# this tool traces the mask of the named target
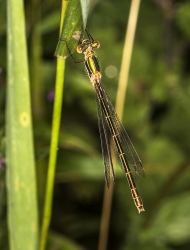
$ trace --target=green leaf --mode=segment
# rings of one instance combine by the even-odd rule
[[[83,23],[83,27],[86,27],[87,20],[89,8],[90,2],[90,0],[80,0],[81,4],[82,13]]]
[[[8,209],[8,218],[10,249],[17,250],[24,249],[32,250],[37,249],[38,241],[38,221],[37,204],[36,189],[35,170],[33,146],[31,113],[30,102],[30,94],[27,57],[25,33],[25,21],[23,4],[23,0],[13,1],[9,0],[7,3],[8,25],[8,59],[8,74],[7,97],[7,116],[6,133],[7,139],[6,152],[7,174]]]
[[[70,0],[67,7],[66,14],[59,42],[58,41],[57,47],[55,52],[55,56],[62,58],[66,57],[68,54],[68,49],[67,44],[69,44],[69,49],[72,54],[76,47],[77,41],[80,37],[81,31],[85,30],[86,24],[88,11],[88,7],[90,2],[89,0],[82,1],[78,0]]]

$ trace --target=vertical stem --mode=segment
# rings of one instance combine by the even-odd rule
[[[61,114],[61,110],[63,98],[64,75],[65,69],[65,60],[63,59],[57,58],[56,79],[56,83],[54,108],[53,112],[52,131],[51,138],[50,153],[48,169],[47,178],[46,190],[45,197],[44,211],[42,223],[40,242],[40,250],[44,250],[46,245],[48,231],[50,223],[52,211],[53,190],[54,184],[55,171],[57,156],[57,149],[59,133]],[[61,31],[63,24],[65,14],[68,2],[69,1],[62,0],[62,9],[61,13],[60,30]]]
[[[102,211],[101,222],[100,226],[100,230],[98,250],[105,250],[107,249],[107,245],[109,229],[110,219],[111,209],[113,194],[113,188],[114,186],[112,182],[108,190],[106,183],[104,187],[104,195]]]
[[[57,156],[57,149],[59,132],[61,115],[61,111],[63,92],[63,81],[64,77],[65,61],[58,58],[57,61],[57,68],[56,83],[55,98],[53,114],[52,131],[51,138],[50,155],[48,169],[47,178],[46,191],[45,198],[44,211],[42,225],[41,231],[40,246],[40,250],[44,250],[45,248],[50,221],[52,212],[52,207],[53,191],[54,183],[55,171]]]
[[[123,52],[121,67],[119,78],[118,88],[116,100],[116,110],[120,119],[122,119],[123,113],[124,104],[125,100],[126,92],[128,81],[131,58],[133,47],[135,34],[137,21],[140,3],[140,0],[133,0],[131,4],[131,7],[129,17],[128,25],[126,30],[126,34]]]

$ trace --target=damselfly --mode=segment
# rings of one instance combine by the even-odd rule
[[[82,36],[80,37],[76,52],[84,54],[84,60],[77,62],[84,62],[85,68],[87,72],[89,78],[94,88],[96,97],[96,101],[98,110],[98,120],[102,151],[103,158],[105,171],[105,177],[107,186],[109,189],[110,181],[110,168],[114,181],[114,171],[111,152],[110,145],[114,144],[115,151],[118,155],[120,159],[120,163],[121,167],[124,171],[127,178],[134,202],[137,208],[139,213],[144,211],[143,203],[136,186],[135,181],[135,177],[137,173],[144,177],[145,174],[142,163],[126,131],[121,123],[111,102],[102,84],[101,78],[102,76],[99,62],[93,49],[98,49],[100,46],[100,42],[93,39],[91,35],[86,31],[87,39],[82,39]],[[71,53],[70,53],[74,61],[76,62]],[[68,46],[66,42],[67,48]],[[68,47],[69,53],[70,51]]]

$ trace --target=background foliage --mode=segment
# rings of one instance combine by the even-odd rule
[[[112,208],[109,236],[108,249],[190,249],[190,161],[189,157],[190,143],[190,134],[189,130],[190,118],[189,106],[190,102],[190,72],[189,68],[190,48],[189,18],[190,8],[190,1],[158,0],[152,1],[148,0],[141,3],[130,72],[129,85],[127,92],[123,122],[144,164],[146,173],[146,179],[138,178],[137,184],[144,202],[146,212],[139,215],[134,206],[125,176],[118,168]],[[104,183],[103,166],[97,122],[95,99],[92,87],[84,71],[83,65],[75,65],[71,58],[67,59],[63,109],[59,141],[59,147],[52,219],[47,249],[97,249],[99,233]],[[37,170],[39,209],[40,214],[42,209],[50,139],[53,101],[54,93],[55,63],[54,52],[56,47],[59,30],[60,7],[61,1],[30,1],[25,2],[28,49],[30,70],[35,147]],[[97,52],[101,64],[103,76],[103,82],[108,93],[113,102],[116,92],[127,19],[130,5],[130,1],[115,1],[111,0],[97,1],[93,0],[88,19],[88,29],[93,37],[101,42],[101,47]],[[0,249],[8,249],[6,223],[6,197],[4,179],[6,169],[4,152],[5,138],[4,132],[5,120],[6,66],[6,30],[5,1],[0,1],[0,157]],[[106,70],[110,65],[115,67],[117,71],[116,77],[111,78],[106,74]]]

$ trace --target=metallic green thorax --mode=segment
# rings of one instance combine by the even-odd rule
[[[97,58],[94,54],[93,56],[89,57],[88,58],[85,62],[85,67],[90,78],[92,75],[93,74],[94,74],[98,72],[100,72],[100,66]]]

